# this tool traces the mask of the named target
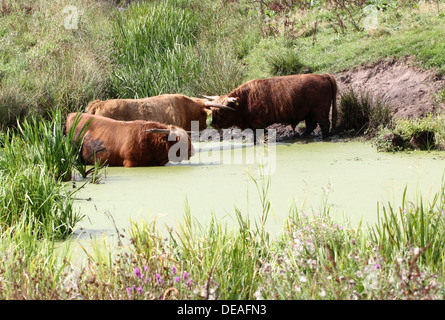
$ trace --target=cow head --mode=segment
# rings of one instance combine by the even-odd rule
[[[203,96],[210,100],[206,104],[212,107],[212,127],[216,129],[220,129],[227,128],[234,126],[242,127],[242,119],[240,115],[239,108],[239,99],[236,97],[230,97],[225,95],[223,96]]]
[[[145,131],[155,133],[163,135],[162,141],[168,145],[168,160],[174,162],[178,162],[190,159],[190,157],[194,155],[195,151],[190,138],[186,131],[181,128],[174,126],[168,126],[168,129],[149,129]]]

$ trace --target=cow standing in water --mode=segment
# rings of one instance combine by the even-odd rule
[[[76,121],[76,116],[81,117],[75,129],[75,140],[86,124],[88,127],[82,145],[81,154],[83,161],[87,164],[94,165],[95,159],[99,160],[101,164],[105,163],[111,166],[122,166],[126,167],[145,166],[164,166],[168,161],[179,162],[188,159],[195,153],[189,135],[181,128],[174,126],[161,124],[156,122],[139,120],[135,121],[120,121],[101,116],[83,113],[81,114],[71,113],[67,116],[66,131],[70,129]]]
[[[275,123],[290,124],[294,128],[304,119],[307,125],[303,135],[310,135],[319,123],[323,139],[328,138],[331,124],[334,129],[337,119],[336,99],[337,91],[337,85],[333,76],[328,74],[303,74],[251,80],[241,85],[228,94],[221,96],[203,96],[218,104],[230,107],[236,110],[215,109],[212,114],[212,126],[216,129],[228,128],[234,126],[244,129],[263,129]],[[329,117],[332,104],[332,118],[330,123]],[[256,144],[256,136],[253,140]]]
[[[162,95],[138,99],[114,99],[102,101],[96,100],[89,103],[86,109],[87,113],[99,115],[118,120],[128,121],[139,120],[154,121],[180,127],[187,131],[192,131],[191,124],[193,120],[198,122],[200,131],[206,129],[207,125],[206,123],[207,117],[211,112],[211,107],[229,109],[229,108],[205,99],[190,97],[180,94],[164,94]]]

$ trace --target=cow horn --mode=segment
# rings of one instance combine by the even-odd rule
[[[209,100],[214,100],[218,98],[220,96],[212,96],[200,95],[203,97]]]
[[[172,131],[169,129],[148,129],[143,131],[147,132],[156,133],[168,134]]]
[[[216,108],[229,110],[234,111],[236,111],[236,109],[211,101],[207,101],[206,100],[205,105],[207,108],[212,107]]]
[[[169,129],[148,129],[146,130],[144,131],[146,132],[165,134],[169,134],[173,131]],[[197,131],[184,131],[189,134],[196,132]]]

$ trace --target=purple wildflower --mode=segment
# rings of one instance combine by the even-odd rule
[[[141,273],[139,268],[137,266],[134,270],[134,274],[136,275],[138,279],[141,278]]]
[[[142,287],[140,286],[136,289],[139,294],[141,294],[143,291]]]
[[[172,266],[172,269],[171,267],[173,275],[176,275],[177,271],[177,268],[174,266]]]
[[[174,280],[175,282],[179,282],[181,279],[181,277],[179,276],[177,277],[175,277]]]
[[[187,271],[184,271],[183,275],[183,279],[185,280],[189,278],[190,275],[189,274]]]
[[[188,279],[186,283],[189,288],[191,288],[192,285],[191,280],[192,279]]]

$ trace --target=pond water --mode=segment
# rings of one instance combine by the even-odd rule
[[[75,236],[80,240],[104,234],[108,237],[117,237],[116,228],[122,233],[127,233],[132,221],[151,220],[157,217],[157,226],[161,228],[166,225],[175,228],[182,221],[187,204],[190,209],[191,215],[204,225],[210,221],[212,215],[222,222],[237,227],[235,207],[245,216],[250,217],[252,227],[255,220],[259,221],[261,213],[261,202],[254,179],[261,185],[260,163],[264,163],[263,178],[270,182],[268,198],[271,202],[271,210],[266,223],[266,229],[273,236],[281,231],[293,203],[300,212],[312,213],[322,211],[324,199],[329,207],[331,215],[341,224],[346,216],[354,227],[362,220],[364,224],[377,222],[377,204],[390,202],[394,206],[401,205],[403,191],[407,186],[407,198],[414,200],[419,194],[427,200],[440,190],[445,169],[445,152],[381,153],[369,142],[314,142],[304,143],[300,142],[278,143],[266,151],[262,145],[244,144],[228,144],[218,151],[219,143],[210,142],[194,144],[196,153],[188,162],[177,164],[170,163],[163,167],[144,167],[134,168],[110,167],[106,169],[99,184],[88,183],[76,195],[76,205],[86,217],[80,224]]]

